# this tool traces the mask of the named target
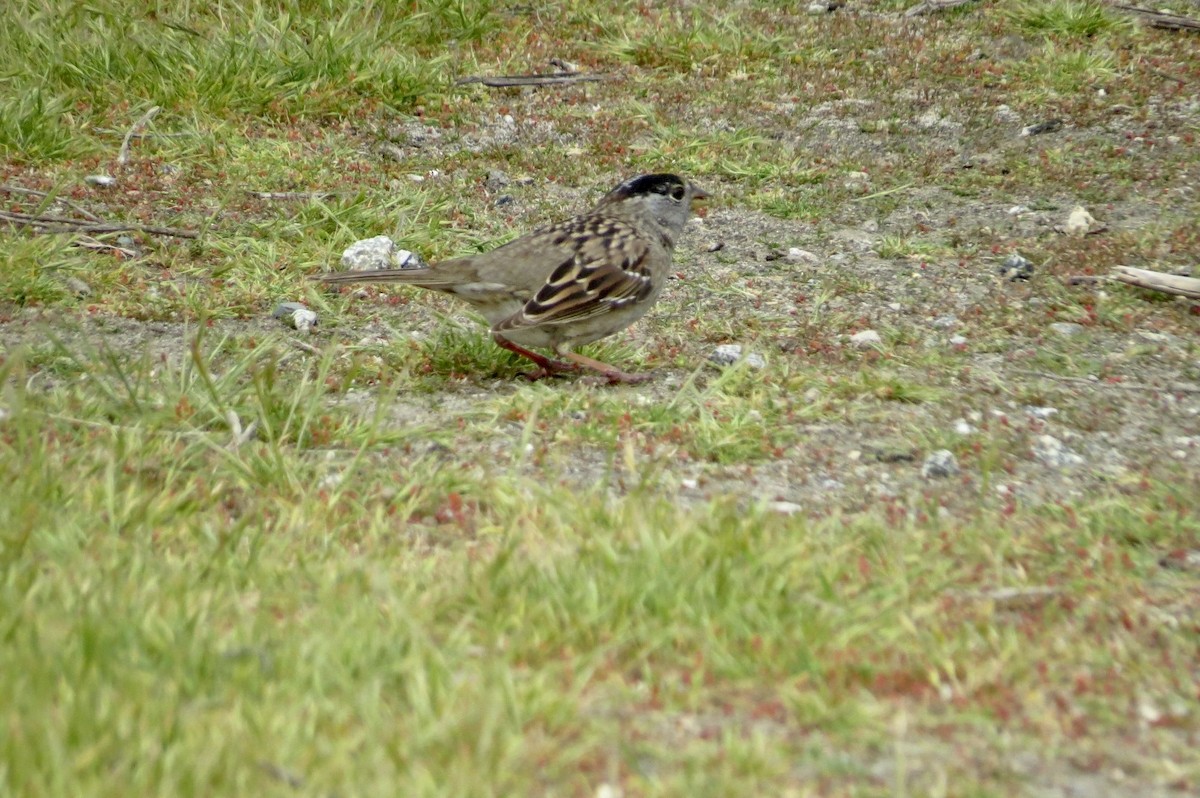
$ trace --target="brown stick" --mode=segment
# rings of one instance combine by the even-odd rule
[[[456,81],[456,85],[465,85],[475,83],[480,83],[486,86],[493,87],[539,86],[550,85],[564,85],[582,82],[595,82],[609,79],[608,75],[600,73],[563,73],[561,74],[498,76],[493,77],[479,76],[474,76],[462,78]]]
[[[1113,7],[1134,15],[1150,26],[1168,30],[1188,30],[1200,32],[1200,20],[1195,19],[1180,15],[1146,9],[1131,5],[1119,3],[1112,3]]]
[[[247,189],[246,193],[254,197],[265,200],[291,201],[295,200],[300,201],[315,199],[325,199],[336,196],[337,192],[320,191],[306,192],[275,192],[251,190]]]
[[[123,223],[94,222],[47,215],[33,215],[7,211],[0,211],[0,221],[6,221],[12,224],[22,226],[35,226],[45,228],[45,232],[80,232],[97,233],[130,231],[162,236],[195,239],[200,235],[198,231]]]
[[[137,257],[138,253],[134,250],[98,241],[89,237],[80,237],[72,242],[72,246],[93,250],[113,253],[129,259]]]
[[[23,194],[41,197],[63,202],[66,206],[93,221],[98,222],[102,221],[100,217],[94,214],[66,198],[38,190],[5,184],[0,184],[0,190],[8,193]]]
[[[129,161],[130,153],[130,146],[133,136],[149,123],[162,109],[158,106],[152,106],[142,117],[138,119],[125,135],[117,157],[117,165],[124,165]]]

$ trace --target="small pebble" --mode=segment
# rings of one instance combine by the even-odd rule
[[[953,429],[956,434],[966,436],[974,433],[975,429],[966,419],[960,418],[955,421],[953,425]]]
[[[116,178],[112,176],[104,174],[99,174],[95,175],[89,175],[84,177],[84,182],[89,185],[96,187],[105,188],[115,186],[118,182]]]
[[[815,264],[819,263],[819,259],[817,255],[809,251],[794,247],[789,248],[785,259],[789,262],[794,263],[802,263]]]
[[[953,346],[964,346],[968,343],[968,339],[964,336],[960,335],[954,335],[949,339],[949,343]]]
[[[318,318],[316,313],[308,309],[300,303],[294,302],[283,302],[276,306],[272,314],[274,318],[281,320],[285,323],[302,332],[309,332],[317,323]]]
[[[768,503],[767,507],[772,511],[787,515],[792,515],[802,511],[804,507],[799,504],[787,501],[773,501]]]
[[[1034,266],[1029,260],[1017,253],[1012,253],[1005,260],[998,269],[1000,276],[1010,281],[1029,280],[1032,276],[1034,272]]]
[[[878,332],[872,329],[861,331],[850,336],[850,342],[854,345],[861,348],[865,348],[882,344],[882,338]]]
[[[1045,420],[1058,413],[1059,409],[1052,407],[1026,406],[1024,409],[1026,413],[1032,417]]]
[[[922,476],[928,479],[935,478],[944,478],[952,476],[959,472],[959,467],[955,456],[951,451],[943,449],[930,453],[925,460],[922,467]]]

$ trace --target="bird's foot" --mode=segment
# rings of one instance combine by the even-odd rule
[[[599,372],[599,376],[585,378],[583,381],[589,384],[605,384],[609,385],[624,384],[635,384],[651,380],[651,375],[643,373],[627,373],[599,361],[574,353],[567,353],[567,357],[580,366]]]

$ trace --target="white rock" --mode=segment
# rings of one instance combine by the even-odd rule
[[[719,365],[731,365],[742,357],[743,347],[739,344],[724,344],[718,346],[708,357],[709,360]]]
[[[951,451],[943,449],[930,453],[925,460],[922,467],[922,476],[926,478],[943,478],[953,476],[959,472],[959,467],[955,456]]]
[[[804,506],[796,503],[785,501],[773,501],[768,503],[767,507],[772,511],[787,515],[792,515],[802,511]]]
[[[316,326],[318,318],[317,314],[313,311],[306,308],[301,308],[293,312],[291,316],[291,323],[298,331],[305,332],[310,332],[312,328]]]
[[[788,262],[795,263],[800,263],[817,264],[819,260],[818,256],[811,252],[795,247],[789,248],[785,258]]]
[[[89,175],[84,177],[84,182],[92,186],[103,188],[108,188],[116,185],[118,181],[114,176],[103,174]]]
[[[865,348],[882,344],[882,338],[878,332],[872,329],[861,331],[850,336],[850,342],[854,345],[861,348]]]
[[[341,259],[342,266],[348,270],[359,271],[388,269],[392,267],[392,256],[396,249],[395,244],[388,236],[377,236],[377,237],[356,241],[343,252]]]
[[[954,422],[953,427],[955,433],[964,436],[972,434],[975,432],[975,428],[965,419],[960,418]]]
[[[341,262],[344,268],[351,271],[370,271],[388,269],[423,268],[424,266],[419,256],[410,251],[397,248],[394,241],[386,236],[378,236],[373,238],[356,241],[343,252]]]
[[[1064,226],[1064,230],[1068,235],[1077,236],[1082,236],[1087,234],[1092,228],[1096,221],[1092,215],[1082,206],[1076,206],[1070,213]]]
[[[964,336],[960,335],[954,335],[949,339],[949,343],[954,346],[964,346],[968,343],[968,339]]]
[[[1038,419],[1047,419],[1059,412],[1057,408],[1052,407],[1032,406],[1026,406],[1024,409],[1027,414]]]

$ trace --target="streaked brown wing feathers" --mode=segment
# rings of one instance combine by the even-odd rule
[[[545,283],[520,311],[494,327],[498,331],[580,320],[600,315],[646,297],[653,289],[648,263],[649,247],[638,238],[628,237],[595,242],[594,246],[584,246],[554,269]],[[622,240],[624,253],[611,252],[613,240]]]

